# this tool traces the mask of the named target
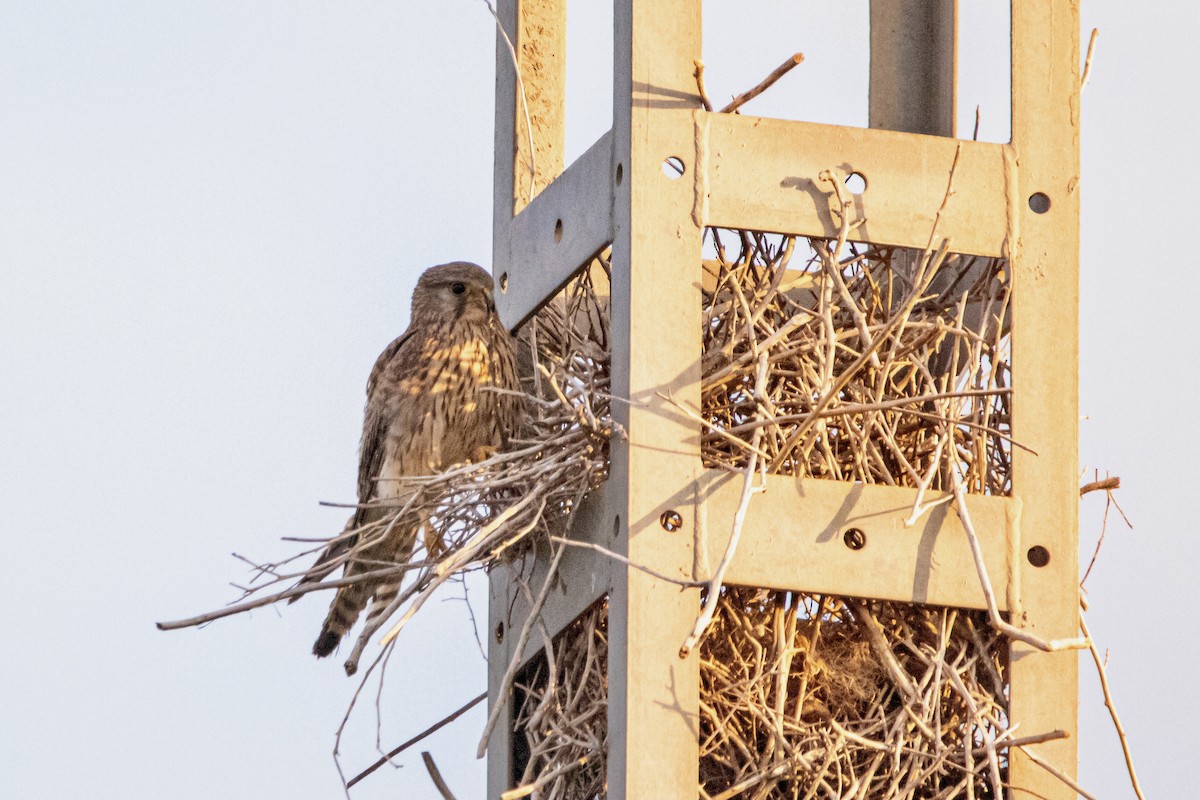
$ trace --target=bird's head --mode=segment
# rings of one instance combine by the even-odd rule
[[[421,276],[413,293],[412,308],[412,321],[417,322],[435,322],[458,321],[483,322],[495,314],[494,295],[494,283],[490,274],[480,266],[467,262],[452,262],[427,269]]]

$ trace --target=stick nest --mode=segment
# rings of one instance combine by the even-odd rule
[[[701,646],[700,787],[703,798],[869,797],[874,799],[1001,797],[1006,761],[994,751],[1007,726],[1005,665],[1008,643],[991,628],[986,613],[903,604],[729,587],[723,592],[713,624]]]
[[[755,447],[765,471],[806,477],[950,490],[954,473],[967,492],[1008,494],[1010,431],[1007,262],[933,250],[924,252],[754,232],[709,230],[707,241],[715,257],[703,263],[702,439],[705,466],[743,471]],[[723,586],[713,622],[700,644],[700,795],[707,798],[766,797],[978,798],[1003,796],[1008,738],[1006,661],[1009,644],[982,612]],[[505,797],[597,798],[605,795],[595,766],[604,762],[606,675],[599,667],[607,607],[590,610],[559,636],[523,682],[514,730],[529,743],[521,784]]]
[[[700,727],[699,796],[706,799],[844,797],[952,799],[1002,797],[1007,769],[1007,640],[994,630],[984,612],[725,586],[713,622],[700,646]],[[607,732],[607,604],[601,602],[571,624],[517,679],[514,731],[521,739],[516,756],[520,785],[503,796],[507,800],[531,795],[558,800],[593,800],[604,797]]]
[[[1002,495],[1010,492],[1008,285],[1006,260],[779,235],[711,229],[709,239],[718,258],[704,263],[703,458],[708,466],[741,469],[746,463],[753,431],[760,428],[759,455],[771,473],[939,490],[951,489],[943,458],[947,447],[955,449],[966,491]],[[763,390],[755,391],[756,366],[761,356],[767,364]]]

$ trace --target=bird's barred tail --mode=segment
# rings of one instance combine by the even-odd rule
[[[313,647],[313,654],[319,658],[330,655],[337,647],[342,638],[354,624],[367,602],[369,590],[362,582],[347,585],[339,588],[325,620],[320,633]]]
[[[383,616],[399,593],[401,583],[397,581],[387,581],[377,586],[374,591],[367,617],[367,625],[372,626]]]

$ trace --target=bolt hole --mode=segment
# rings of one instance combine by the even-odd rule
[[[504,622],[502,621],[497,624],[495,631],[495,638],[498,644],[499,643],[503,642],[505,630]]]
[[[1048,212],[1051,206],[1051,199],[1044,193],[1040,192],[1036,192],[1029,197],[1028,202],[1030,209],[1035,213],[1040,214],[1044,214]]]
[[[615,182],[617,186],[621,185],[623,181],[623,164],[618,163],[616,167],[615,176]]]
[[[1037,545],[1030,548],[1027,552],[1027,558],[1031,565],[1038,568],[1045,567],[1050,561],[1051,556],[1049,550],[1042,545]]]
[[[866,545],[866,535],[861,529],[855,528],[849,528],[844,532],[843,537],[844,544],[850,549],[854,551],[862,550]]]
[[[674,180],[683,175],[685,171],[685,166],[683,161],[679,157],[671,156],[664,160],[662,167],[663,174],[670,179]]]
[[[563,233],[563,224],[561,219],[557,219],[554,230],[554,239],[556,243],[561,242]]]
[[[501,274],[498,282],[501,293],[503,294],[507,292],[508,285],[509,281],[509,277],[507,271]]]
[[[861,173],[856,171],[848,174],[845,180],[846,186],[853,195],[861,195],[867,190],[868,184],[866,177]]]
[[[660,515],[660,524],[663,529],[667,531],[672,532],[679,530],[683,524],[682,516],[676,511],[672,509],[664,512]]]

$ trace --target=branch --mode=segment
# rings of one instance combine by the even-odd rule
[[[1081,612],[1080,617],[1080,628],[1088,642],[1088,647],[1097,670],[1106,705],[1118,734],[1132,787],[1140,800],[1146,800],[1137,778],[1126,734],[1115,707],[1110,691],[1105,667]]]
[[[361,772],[347,783],[347,788],[352,787],[405,750],[454,721],[487,698],[488,693],[484,692],[471,700],[454,712],[392,750],[369,767]]]
[[[561,545],[554,555],[548,568],[545,582],[529,611],[517,641],[514,646],[511,660],[499,685],[501,689],[492,707],[477,749],[477,757],[482,757],[486,752],[489,739],[502,711],[507,706],[508,694],[504,687],[510,687],[523,661],[522,656],[534,624],[548,596],[556,575],[559,563],[566,548]]]
[[[733,113],[743,105],[764,92],[788,72],[803,61],[804,57],[802,53],[796,53],[770,73],[765,79],[756,86],[748,91],[735,97],[730,103],[720,110],[720,113]]]
[[[707,93],[704,81],[704,72],[705,68],[704,63],[700,60],[694,60],[695,67],[694,74],[697,84],[697,88],[701,103],[705,111],[713,112],[713,107],[710,99]]]
[[[1089,81],[1095,49],[1097,43],[1099,31],[1098,28],[1094,28],[1091,34],[1087,48],[1085,62],[1080,82],[1080,93],[1083,90]]]
[[[421,755],[426,768],[436,788],[445,800],[457,800],[446,784],[434,762],[430,752],[424,750]]]
[[[1120,477],[1110,477],[1105,479],[1090,482],[1080,487],[1079,492],[1081,497],[1091,492],[1103,490],[1108,491],[1120,488]]]
[[[556,536],[550,536],[550,541],[565,545],[589,549],[611,558],[630,567],[641,571],[663,581],[675,584],[685,588],[694,588],[708,586],[708,581],[683,580],[670,577],[643,565],[639,564],[624,556],[594,543],[583,541],[576,541]]]

